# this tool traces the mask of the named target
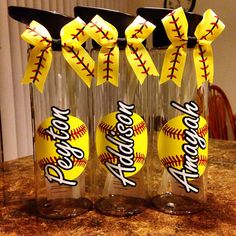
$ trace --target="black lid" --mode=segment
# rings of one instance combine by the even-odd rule
[[[123,47],[126,41],[121,39],[125,39],[125,31],[128,26],[134,21],[135,17],[129,14],[114,10],[102,8],[90,7],[78,6],[74,8],[74,11],[75,17],[78,16],[82,19],[87,23],[89,23],[95,15],[98,15],[111,24],[117,29],[119,38],[118,43],[119,47]],[[96,47],[98,46],[93,40],[93,46]]]
[[[31,8],[12,6],[8,6],[8,14],[14,19],[18,21],[28,25],[32,21],[34,20],[38,22],[44,26],[49,32],[51,36],[54,40],[53,41],[53,50],[60,50],[60,31],[63,26],[70,22],[74,18],[67,16],[63,15],[56,12],[37,9]]]
[[[170,42],[166,33],[163,25],[161,20],[168,14],[172,11],[174,10],[172,9],[155,8],[151,7],[146,7],[144,8],[138,8],[137,10],[137,14],[143,17],[151,22],[156,25],[156,28],[153,33],[153,47],[161,48],[165,48],[169,46]],[[188,23],[188,37],[192,40],[189,40],[188,46],[189,48],[194,47],[195,39],[194,32],[196,28],[196,27],[202,19],[202,16],[197,14],[186,12],[185,12]]]

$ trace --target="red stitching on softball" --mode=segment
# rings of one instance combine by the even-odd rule
[[[174,128],[170,126],[167,124],[165,124],[162,129],[163,133],[167,136],[168,136],[173,139],[184,140],[182,141],[186,140],[184,138],[185,134],[184,136],[184,130],[176,128]],[[202,137],[206,137],[205,136],[208,132],[208,126],[206,123],[205,125],[197,130],[198,135]]]
[[[99,157],[98,157],[102,164],[106,164],[104,163],[107,162],[115,164],[117,163],[117,158],[111,154],[109,153],[101,153],[103,154],[99,155]]]
[[[139,163],[144,164],[145,160],[145,155],[142,153],[140,153],[136,152],[134,158],[134,162],[135,162]]]
[[[172,166],[170,167],[177,166],[181,166],[182,162],[183,164],[184,159],[184,155],[177,155],[173,156],[168,156],[161,159],[162,164],[166,167]],[[198,158],[198,165],[207,165],[208,161],[208,157],[203,155],[199,155]]]
[[[55,157],[46,157],[38,161],[39,166],[42,171],[45,167],[45,165],[50,164],[56,165],[57,161],[58,160],[62,158],[58,157],[54,156]],[[72,156],[72,160],[74,164],[73,166],[78,166],[85,167],[87,163],[87,160],[81,159],[77,159],[76,157]]]
[[[82,124],[82,125],[72,130],[70,130],[70,140],[73,140],[71,139],[76,140],[78,138],[82,137],[87,131],[87,126],[86,128],[85,124]]]
[[[102,133],[108,134],[109,132],[113,130],[114,131],[115,131],[115,127],[111,125],[106,124],[105,122],[101,121],[101,122],[98,126],[98,127]]]
[[[73,139],[74,140],[78,138],[80,138],[87,132],[87,128],[85,124],[83,124],[74,129],[70,130],[69,129],[70,137],[70,142]],[[49,134],[45,131],[46,129],[41,126],[40,125],[37,131],[38,136],[45,140],[49,141],[53,141],[53,140],[50,134]],[[55,131],[53,132],[57,133],[57,131]]]
[[[42,126],[39,126],[38,130],[37,128],[37,133],[40,138],[41,136],[41,138],[46,140],[49,141],[49,140],[52,141],[53,140],[51,136],[51,135],[48,134]]]
[[[198,158],[199,158],[198,163],[198,165],[205,165],[205,167],[208,163],[208,157],[203,155],[199,155]]]
[[[76,157],[72,156],[72,160],[74,164],[73,166],[78,166],[85,167],[87,163],[87,160],[85,159],[77,159]]]
[[[56,162],[58,158],[59,157],[54,157],[56,156],[52,157],[46,157],[42,159],[38,162],[40,169],[44,169],[45,165],[48,164],[56,164]]]
[[[146,129],[146,125],[144,121],[142,121],[138,124],[133,126],[134,136],[141,134]]]
[[[184,130],[180,129],[180,131],[178,128],[174,128],[170,126],[167,124],[165,124],[163,128],[162,129],[162,130],[166,136],[169,136],[171,138],[180,140],[184,140]]]
[[[163,164],[163,165],[167,167],[168,166],[180,166],[184,159],[184,155],[179,155],[181,156],[175,155],[177,156],[168,156],[161,159],[161,161]]]
[[[208,132],[208,126],[206,123],[205,125],[197,130],[198,135],[202,137],[205,137]]]
[[[106,124],[105,122],[101,121],[101,122],[98,126],[101,132],[106,133],[104,134],[108,134],[111,131],[115,131],[116,133],[116,128],[114,126]],[[141,121],[141,122],[133,126],[134,136],[136,136],[140,134],[146,129],[146,125],[144,121]]]

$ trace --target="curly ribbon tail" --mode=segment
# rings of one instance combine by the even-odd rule
[[[214,70],[213,53],[212,48],[210,44],[206,42],[201,42],[195,46],[193,53],[195,68],[197,80],[197,88],[201,87],[201,85],[206,81],[210,81],[208,82],[213,83],[214,74]]]
[[[198,43],[194,48],[194,52],[193,52],[195,68],[196,72],[197,82],[198,89],[206,80],[213,84],[214,74],[214,70],[213,51],[211,45],[212,42],[221,34],[225,27],[225,25],[221,22],[219,18],[213,11],[209,9],[204,13],[202,21],[199,23],[195,31],[195,35],[198,41]]]
[[[98,62],[97,73],[97,85],[100,85],[107,81],[108,81],[115,86],[118,87],[119,80],[118,79],[119,59],[119,49],[117,45],[114,47],[109,48],[105,47],[102,47],[98,56]]]
[[[161,84],[168,81],[168,80],[172,80],[179,88],[181,85],[182,78],[185,65],[187,53],[187,45],[185,44],[175,45],[171,44],[168,48],[166,52],[164,60],[161,74],[160,83]]]
[[[42,48],[36,47],[32,49],[31,48],[28,63],[23,79],[20,83],[25,84],[33,83],[40,92],[43,93],[44,85],[45,82],[49,71],[52,60],[52,54],[51,49],[50,47],[46,48]]]
[[[129,63],[140,83],[141,84],[142,84],[147,76],[147,75],[151,75],[158,76],[159,74],[147,50],[143,44],[142,43],[153,31],[156,27],[151,23],[140,16],[137,16],[133,22],[128,26],[125,32],[127,43],[126,49],[125,49],[127,60],[128,58]]]
[[[118,80],[119,58],[119,49],[117,45],[118,33],[115,27],[106,21],[101,18],[100,16],[96,15],[87,26],[86,29],[87,34],[98,43],[101,47],[98,56],[98,61],[96,70],[97,84],[98,86],[106,82],[109,82],[115,86],[118,86]]]
[[[184,12],[182,8],[178,8],[172,12],[162,19],[162,22],[166,31],[168,37],[171,42],[171,44],[168,48],[166,52],[162,68],[161,76],[160,81],[161,84],[168,81],[168,80],[172,80],[176,85],[180,87],[181,85],[182,78],[186,60],[187,52],[187,42],[188,38],[187,34],[188,30],[188,23]]]
[[[89,36],[85,33],[85,29],[86,25],[78,16],[77,18],[70,22],[61,29],[60,34],[62,42],[62,52],[64,57],[69,64],[77,74],[86,84],[89,88],[91,86],[91,82],[93,77],[94,77],[94,71],[95,63],[94,61],[87,52],[82,46],[83,43],[87,40]]]
[[[29,58],[28,62],[22,83],[23,84],[33,83],[41,93],[43,92],[44,84],[50,68],[52,59],[52,48],[51,50],[52,39],[49,33],[46,28],[37,22],[33,20],[21,36],[23,40],[35,47],[30,50]]]

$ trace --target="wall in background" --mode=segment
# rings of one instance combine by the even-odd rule
[[[213,46],[215,63],[215,84],[219,85],[223,89],[227,95],[229,99],[233,109],[234,114],[236,114],[236,94],[235,83],[236,79],[234,70],[236,66],[236,16],[235,18],[236,1],[234,0],[221,1],[211,0],[206,1],[202,0],[197,0],[196,8],[195,12],[203,14],[205,10],[210,8],[218,14],[226,26],[225,30],[215,42],[213,42]]]
[[[236,66],[236,21],[235,17],[236,1],[234,0],[221,1],[213,0],[196,0],[196,4],[194,12],[202,15],[205,11],[210,8],[217,14],[218,14],[226,26],[224,32],[212,43],[214,55],[215,65],[215,70],[214,83],[219,86],[224,90],[228,97],[232,106],[234,114],[236,114],[236,93],[235,84],[236,78],[234,70]],[[146,6],[146,7],[150,6],[157,7],[163,7],[164,0],[130,0],[128,6],[128,11],[133,14],[135,14],[137,8]]]

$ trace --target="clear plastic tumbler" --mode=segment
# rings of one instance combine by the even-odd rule
[[[33,126],[33,137],[36,185],[36,198],[38,210],[42,216],[50,218],[67,218],[81,214],[92,208],[91,195],[91,175],[89,175],[89,141],[88,124],[89,120],[88,93],[88,89],[86,85],[76,74],[66,61],[62,54],[60,32],[63,26],[73,20],[73,18],[64,16],[54,12],[50,12],[36,9],[17,7],[9,7],[9,14],[15,19],[28,25],[24,35],[25,38],[33,34],[33,40],[37,37],[41,38],[40,43],[48,40],[48,47],[44,48],[40,48],[40,53],[34,58],[36,59],[27,69],[33,71],[32,82],[30,85],[31,103]],[[48,65],[50,51],[51,49],[52,61],[47,78],[42,78],[43,71]],[[29,49],[29,61],[31,60],[33,51],[38,45],[34,47],[31,45]],[[36,87],[41,79],[45,79],[45,83]],[[44,36],[46,29],[52,38]],[[32,20],[39,22],[32,24]]]
[[[119,66],[118,77],[107,79],[107,81],[99,85],[95,83],[92,86],[91,102],[92,106],[91,127],[91,134],[94,140],[93,152],[94,164],[94,179],[95,209],[99,212],[106,215],[121,216],[130,216],[141,212],[146,208],[147,192],[147,177],[146,173],[147,145],[148,147],[146,122],[147,112],[147,80],[141,85],[136,77],[127,60],[125,50],[127,43],[125,36],[125,31],[128,26],[134,20],[133,16],[116,11],[104,9],[81,7],[75,7],[75,15],[90,20],[97,14],[106,21],[115,26],[118,31],[118,39],[116,42],[119,48]],[[93,41],[93,48],[90,53],[94,59],[98,63],[100,52],[105,47]],[[100,27],[101,37],[106,36],[101,33],[107,33],[105,25]],[[112,63],[112,54],[107,63]],[[113,83],[112,79],[117,80],[118,84]],[[97,21],[93,20],[91,26]],[[115,52],[112,48],[111,53]],[[106,67],[104,71],[108,71]]]
[[[208,35],[200,38],[199,35],[207,33],[207,29],[203,29],[203,21],[200,28],[200,23],[202,16],[191,13],[184,13],[182,9],[175,10],[155,8],[141,8],[136,12],[158,26],[153,35],[153,47],[150,53],[159,71],[161,71],[160,81],[148,79],[149,110],[150,142],[152,153],[152,163],[149,169],[150,177],[149,191],[154,207],[163,212],[174,214],[188,214],[202,210],[206,201],[208,150],[208,126],[207,122],[208,118],[208,75],[213,76],[210,71],[211,63],[209,63],[211,55],[206,54],[202,46],[204,40],[208,40]],[[210,14],[208,10],[209,15],[204,17],[205,27],[211,27],[218,23],[218,18],[213,14],[209,17]],[[196,51],[201,58],[197,59],[200,64],[201,75],[195,73],[196,66],[199,69],[199,64],[195,65]],[[175,75],[181,71],[183,72],[181,76]]]

